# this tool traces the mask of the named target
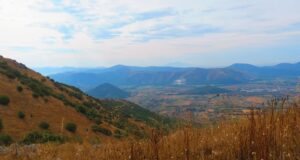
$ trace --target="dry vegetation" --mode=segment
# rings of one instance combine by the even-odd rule
[[[171,159],[186,160],[202,159],[221,160],[246,159],[273,160],[284,159],[291,160],[300,159],[300,152],[299,148],[300,144],[300,109],[297,104],[288,103],[286,99],[279,101],[274,100],[270,102],[268,109],[261,111],[252,111],[248,116],[237,121],[232,121],[209,127],[198,129],[190,127],[186,127],[170,135],[163,135],[161,132],[153,130],[149,139],[143,140],[126,140],[113,143],[109,143],[94,145],[87,143],[80,144],[68,143],[60,145],[52,144],[46,144],[34,146],[21,146],[13,145],[8,148],[2,150],[1,159],[22,159],[45,160],[50,159],[73,160],[93,160],[97,159],[114,160],[121,160],[125,159],[136,160],[144,159],[163,160]]]
[[[172,119],[160,116],[126,100],[102,100],[96,99],[88,95],[74,87],[59,83],[49,78],[44,77],[21,64],[13,60],[0,57],[0,144],[8,145],[12,142],[41,143],[57,141],[63,141],[76,140],[80,142],[83,140],[106,142],[132,136],[142,138],[147,136],[147,130],[156,127],[162,127],[166,129],[172,128],[173,123]],[[43,122],[49,126],[45,127],[41,126]],[[68,128],[68,124],[72,124],[72,126]]]

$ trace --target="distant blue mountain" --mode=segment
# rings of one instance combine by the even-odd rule
[[[257,79],[265,79],[284,78],[295,78],[299,76],[300,76],[300,63],[291,64],[289,63],[283,63],[273,66],[267,66],[259,67],[248,64],[235,64],[228,67],[229,69],[233,69],[237,71],[243,72],[252,76],[256,78]]]
[[[96,87],[97,86],[104,83],[109,83],[115,85],[127,85],[131,86],[133,85],[137,86],[146,85],[203,85],[226,84],[232,84],[245,83],[257,80],[263,80],[293,78],[300,76],[300,63],[292,64],[284,63],[273,66],[260,67],[248,64],[234,64],[228,67],[222,68],[214,68],[208,69],[192,67],[187,68],[171,67],[140,67],[119,65],[108,68],[93,69],[89,69],[82,71],[77,71],[55,74],[50,76],[57,81],[76,86],[86,91]]]
[[[76,86],[86,91],[91,89],[103,83],[109,83],[115,85],[134,85],[138,86],[145,85],[182,85],[186,84],[190,85],[199,84],[225,84],[244,83],[249,79],[248,75],[238,71],[232,69],[224,68],[209,69],[195,68],[188,68],[166,67],[141,67],[125,66],[120,65],[109,68],[102,69],[97,72],[88,72],[90,71],[72,73],[72,72],[67,73],[63,73],[51,75],[52,78],[60,82]]]
[[[88,91],[87,90],[87,94],[88,94],[96,98],[107,99],[105,98],[114,99],[121,99],[128,98],[130,95],[131,94],[121,89],[116,86],[112,85],[108,83],[105,83],[100,85],[95,88]]]
[[[97,72],[103,69],[104,69],[104,67],[92,68],[84,68],[68,67],[37,67],[32,69],[34,70],[45,76],[61,73],[72,72]]]

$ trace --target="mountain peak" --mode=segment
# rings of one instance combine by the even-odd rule
[[[129,97],[130,94],[127,92],[109,83],[104,83],[87,92],[90,95],[96,98],[106,98],[117,99],[121,99]]]

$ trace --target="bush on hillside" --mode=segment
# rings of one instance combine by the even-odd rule
[[[119,139],[123,137],[123,135],[121,131],[119,130],[115,130],[114,133],[114,137]]]
[[[74,132],[72,133],[76,132],[77,128],[77,125],[74,123],[69,122],[69,124],[68,122],[65,126],[65,129],[69,131],[70,132]]]
[[[18,92],[22,92],[23,91],[23,87],[21,86],[17,86],[17,90]]]
[[[8,96],[2,96],[4,95],[0,96],[0,105],[8,105],[10,102],[10,100]]]
[[[18,112],[18,116],[20,119],[24,119],[25,117],[25,113],[21,111]]]
[[[39,128],[46,130],[49,129],[50,125],[46,122],[42,122],[39,124]]]
[[[0,145],[2,146],[4,146],[2,145],[7,146],[13,143],[13,139],[11,138],[12,137],[6,134],[0,134]]]
[[[109,130],[105,128],[103,128],[97,125],[93,125],[92,127],[92,131],[94,132],[98,132],[103,134],[107,136],[111,136],[112,134],[113,133]]]
[[[3,125],[2,119],[0,117],[0,132],[2,130],[4,126]]]
[[[35,93],[32,94],[33,98],[39,98],[39,95]]]
[[[36,95],[40,97],[49,96],[52,94],[52,89],[48,87],[42,83],[35,79],[24,76],[20,79],[23,85],[27,85],[33,92]]]
[[[81,113],[84,114],[88,113],[87,112],[87,111],[86,107],[79,105],[80,106],[76,106],[76,110]]]
[[[42,143],[53,142],[62,143],[66,141],[65,137],[51,133],[47,132],[30,132],[32,133],[28,133],[24,138],[22,142],[23,142],[23,143],[28,145],[29,144]]]

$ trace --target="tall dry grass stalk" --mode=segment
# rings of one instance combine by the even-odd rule
[[[253,109],[249,115],[240,119],[239,121],[229,121],[221,123],[217,126],[213,126],[199,129],[188,126],[169,135],[164,135],[160,130],[152,130],[149,139],[141,140],[124,140],[116,143],[112,143],[93,145],[86,143],[80,144],[70,143],[59,145],[49,144],[30,146],[13,146],[0,150],[0,160],[50,160],[54,159],[67,160],[144,160],[233,160],[295,160],[300,159],[300,117],[300,108],[296,103],[292,104],[288,102],[288,99],[274,100],[269,103],[269,108],[262,110]]]

